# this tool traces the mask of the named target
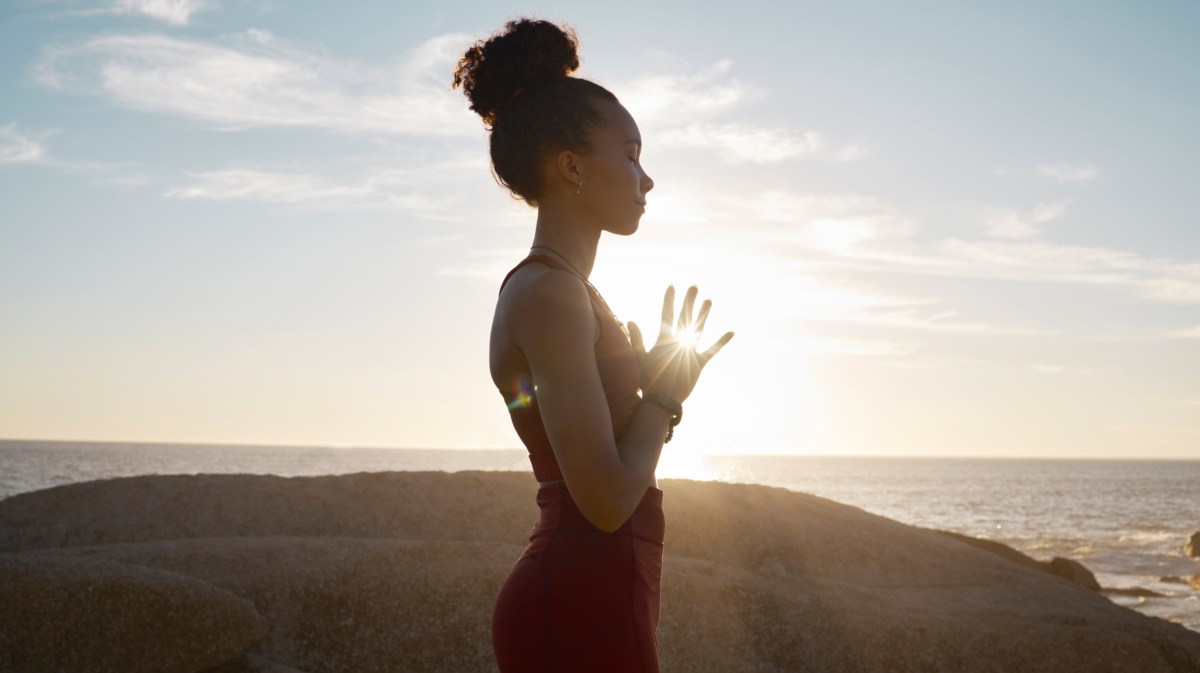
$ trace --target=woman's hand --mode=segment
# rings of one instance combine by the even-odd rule
[[[705,300],[693,323],[692,312],[698,291],[697,286],[691,286],[685,296],[678,320],[674,320],[674,287],[668,286],[664,298],[660,333],[653,347],[647,353],[639,327],[630,320],[628,327],[631,341],[640,366],[643,393],[661,392],[678,401],[682,402],[690,395],[704,366],[734,336],[733,332],[728,332],[705,351],[697,353],[696,347],[712,304],[711,300]]]

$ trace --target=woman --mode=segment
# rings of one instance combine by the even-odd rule
[[[575,34],[543,21],[519,20],[508,23],[504,32],[469,49],[453,76],[489,128],[493,172],[499,183],[539,211],[530,255],[509,272],[501,286],[491,334],[490,372],[509,409],[514,427],[528,449],[539,486],[537,501],[542,515],[498,597],[493,616],[493,645],[501,672],[658,672],[657,629],[663,529],[662,498],[653,475],[664,443],[669,440],[704,364],[734,335],[727,333],[702,354],[679,339],[686,332],[700,332],[712,303],[706,300],[693,322],[696,287],[689,288],[675,324],[673,288],[666,289],[659,338],[648,353],[636,324],[626,331],[588,280],[601,233],[634,234],[654,183],[640,165],[641,138],[636,123],[611,92],[589,81],[568,76],[579,66]]]

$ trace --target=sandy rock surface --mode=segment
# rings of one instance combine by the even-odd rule
[[[315,477],[281,477],[265,475],[170,475],[84,482],[21,494],[0,501],[0,551],[203,537],[241,537],[267,535],[352,537],[517,542],[526,538],[538,513],[534,498],[536,487],[530,474],[517,472],[383,472]]]
[[[1184,551],[1185,555],[1192,558],[1200,559],[1200,532],[1196,532],[1190,537],[1189,541],[1185,544]]]
[[[233,660],[265,636],[268,627],[251,602],[188,576],[97,558],[54,558],[14,554],[0,554],[0,670],[6,673],[72,671],[131,673],[167,671],[196,672]]]
[[[274,662],[306,671],[353,671],[365,673],[404,670],[459,671],[491,670],[490,608],[499,587],[522,547],[489,543],[346,538],[256,537],[252,538],[208,538],[109,545],[31,552],[25,555],[40,558],[70,557],[119,561],[192,576],[252,601],[270,624],[269,634],[253,652]],[[411,661],[421,668],[397,668],[397,661]]]
[[[146,477],[61,487],[0,501],[0,544],[24,558],[120,562],[189,576],[251,601],[271,625],[266,638],[249,654],[308,673],[395,671],[495,671],[490,645],[490,608],[536,517],[535,486],[529,473],[388,473],[293,479],[248,476]],[[1002,554],[806,494],[759,486],[662,479],[667,525],[660,646],[664,672],[836,671],[840,672],[1121,671],[1200,673],[1200,634],[1113,604],[1098,594]]]
[[[302,671],[256,655],[245,654],[240,657],[223,665],[203,671],[202,673],[303,673]]]

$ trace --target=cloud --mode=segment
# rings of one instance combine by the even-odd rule
[[[1062,163],[1040,164],[1034,171],[1037,175],[1062,182],[1079,183],[1088,182],[1096,178],[1100,172],[1092,165],[1087,163],[1078,164]]]
[[[57,170],[67,174],[83,175],[89,177],[94,184],[123,188],[143,186],[150,183],[150,178],[136,170],[136,165],[130,162],[105,162],[55,157],[41,139],[59,133],[56,128],[33,133],[18,131],[15,122],[0,127],[0,164],[20,164]]]
[[[695,208],[710,214],[709,235],[720,237],[731,221],[738,223],[737,243],[830,271],[882,273],[1113,286],[1128,289],[1151,301],[1170,304],[1200,304],[1200,263],[1144,255],[1136,252],[1012,237],[918,239],[922,224],[898,208],[873,197],[859,194],[796,194],[775,190],[735,199],[715,197],[698,190],[688,197]],[[1014,215],[1029,231],[1064,214],[1069,202],[1039,204],[1028,213]]]
[[[951,238],[933,243],[923,248],[896,249],[871,252],[859,260],[878,270],[906,271],[912,273],[991,279],[1121,286],[1131,289],[1143,297],[1158,302],[1176,304],[1200,304],[1200,264],[1188,264],[1169,259],[1146,257],[1134,252],[1047,242],[971,241]]]
[[[187,25],[194,14],[202,10],[211,8],[211,4],[203,0],[112,0],[103,6],[57,13],[56,16],[133,15],[140,15],[176,26]]]
[[[1012,239],[1027,239],[1037,237],[1041,232],[1039,226],[1060,217],[1065,213],[1070,202],[1065,200],[1052,203],[1038,204],[1030,213],[1022,214],[1010,209],[991,209],[986,215],[988,234],[994,237]]]
[[[794,350],[819,355],[846,356],[860,356],[882,358],[907,358],[917,353],[920,347],[911,344],[869,340],[833,338],[806,335],[795,340],[790,345]]]
[[[357,180],[338,181],[310,173],[276,172],[249,168],[231,168],[190,174],[191,183],[166,190],[164,197],[185,200],[247,200],[279,205],[300,205],[319,210],[399,210],[411,213],[428,213],[446,205],[417,193],[405,172],[392,170],[379,170]]]
[[[186,25],[193,14],[207,7],[204,0],[116,0],[113,6],[114,12],[120,14],[139,14],[174,25]]]
[[[1055,331],[1032,328],[999,326],[986,323],[969,323],[952,320],[959,314],[955,311],[946,310],[930,315],[923,315],[912,309],[882,313],[860,312],[839,317],[841,321],[871,324],[877,326],[938,333],[994,334],[1028,336],[1045,336],[1057,334]]]
[[[0,164],[37,162],[43,160],[45,153],[45,148],[39,141],[30,136],[17,131],[15,123],[11,123],[5,126],[0,126]]]
[[[448,80],[458,54],[470,40],[463,34],[442,35],[420,44],[400,63],[382,67],[333,58],[318,49],[298,47],[265,31],[251,29],[218,43],[159,35],[117,35],[96,37],[74,44],[47,49],[33,75],[45,87],[105,97],[117,105],[141,111],[183,117],[217,130],[238,130],[259,127],[300,127],[355,134],[441,136],[468,135],[480,130],[459,93],[449,90]]]
[[[686,110],[690,116],[709,115],[734,106],[752,94],[752,90],[737,79],[726,77],[733,67],[733,61],[721,60],[709,68],[688,74],[671,74],[642,77],[620,87],[620,98],[623,104],[640,122],[652,125],[664,119],[672,120],[678,117],[680,110]],[[683,69],[685,65],[675,62],[672,67]]]
[[[1146,299],[1167,304],[1200,304],[1200,264],[1145,256],[1135,252],[1041,241],[967,240],[951,238],[922,245],[895,245],[866,250],[850,248],[844,254],[860,268],[931,275],[943,275],[973,278],[1118,286],[1129,289]]]
[[[691,147],[712,150],[727,162],[734,164],[766,164],[798,159],[816,159],[839,162],[855,161],[867,155],[864,149],[850,145],[830,149],[821,134],[812,130],[801,132],[786,128],[764,126],[742,122],[695,121],[680,125],[680,110],[686,110],[688,119],[711,119],[763,95],[730,75],[734,64],[729,60],[722,60],[707,69],[689,72],[686,64],[672,59],[655,69],[675,69],[683,72],[639,78],[619,87],[621,101],[644,128],[651,129],[656,144],[668,147]]]
[[[786,242],[833,255],[851,255],[852,251],[882,240],[906,239],[914,236],[920,227],[916,221],[903,215],[896,209],[882,203],[873,197],[855,194],[795,194],[779,191],[769,191],[741,203],[740,207],[755,213],[760,220],[781,226],[759,226],[748,234],[768,246]]]
[[[732,123],[728,124],[692,124],[685,127],[660,131],[656,138],[657,142],[666,147],[677,146],[700,147],[714,150],[724,159],[732,164],[754,163],[759,164],[774,163],[794,159],[822,159],[842,162],[856,160],[866,155],[864,150],[850,146],[833,151],[828,150],[821,134],[812,131],[797,133],[785,128],[770,128],[745,124]]]
[[[317,212],[401,212],[405,219],[476,224],[483,222],[500,228],[517,223],[528,226],[527,207],[502,195],[491,181],[483,157],[446,158],[430,161],[418,157],[405,164],[393,162],[359,167],[360,158],[353,160],[353,169],[329,160],[317,166],[279,168],[259,165],[241,165],[187,173],[187,179],[163,192],[164,198],[186,201],[243,201]],[[465,199],[464,193],[477,195]]]
[[[1193,327],[1184,329],[1169,331],[1164,336],[1174,339],[1200,339],[1200,325]]]

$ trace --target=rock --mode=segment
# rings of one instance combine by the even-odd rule
[[[1184,550],[1185,555],[1191,558],[1200,559],[1200,532],[1195,532],[1185,545]]]
[[[1048,571],[1047,564],[1037,560],[1009,546],[999,542],[948,531],[934,530],[938,533],[974,547],[984,550],[1029,568],[1036,570]]]
[[[72,671],[127,673],[173,671],[198,671],[230,661],[262,639],[268,628],[252,603],[190,577],[102,559],[56,558],[0,554],[0,669],[6,673]]]
[[[1194,589],[1200,590],[1200,574],[1190,576],[1187,580],[1188,585]]]
[[[526,539],[537,513],[529,472],[385,472],[315,477],[286,477],[240,474],[147,476],[77,483],[16,495],[0,501],[0,551],[173,539],[277,535],[315,537],[488,540],[509,544]],[[488,503],[483,511],[471,511],[480,502]]]
[[[1054,557],[1047,565],[1047,569],[1050,574],[1061,577],[1079,585],[1094,591],[1100,591],[1101,587],[1093,573],[1077,561],[1060,557]]]
[[[1104,587],[1100,591],[1106,595],[1114,595],[1130,597],[1145,598],[1149,598],[1164,597],[1164,594],[1152,590],[1139,587],[1129,588],[1123,588]]]
[[[305,673],[299,670],[255,655],[245,654],[235,660],[217,667],[202,672],[204,673]]]
[[[1085,588],[1099,592],[1101,588],[1093,573],[1077,561],[1056,557],[1048,562],[1039,561],[999,542],[972,537],[954,532],[937,530],[936,532],[974,547],[984,550],[1028,568],[1043,571],[1065,579]]]
[[[313,671],[496,671],[490,648],[490,614],[499,586],[523,547],[537,514],[529,473],[394,473],[294,479],[232,475],[134,478],[24,494],[0,502],[0,537],[28,558],[71,558],[139,564],[163,572],[186,574],[252,601],[273,625],[265,640],[250,653],[297,669]],[[661,479],[668,526],[659,642],[664,671],[778,672],[790,670],[917,673],[1011,671],[1034,673],[1070,671],[1200,672],[1200,634],[1113,604],[1103,596],[973,545],[817,497],[771,487]]]
[[[488,543],[341,538],[261,537],[162,541],[31,551],[22,555],[39,558],[70,557],[140,564],[159,570],[189,575],[253,602],[271,625],[269,635],[251,653],[303,671],[396,672],[398,661],[406,664],[398,670],[457,671],[489,670],[492,660],[490,616],[496,593],[523,546]]]

